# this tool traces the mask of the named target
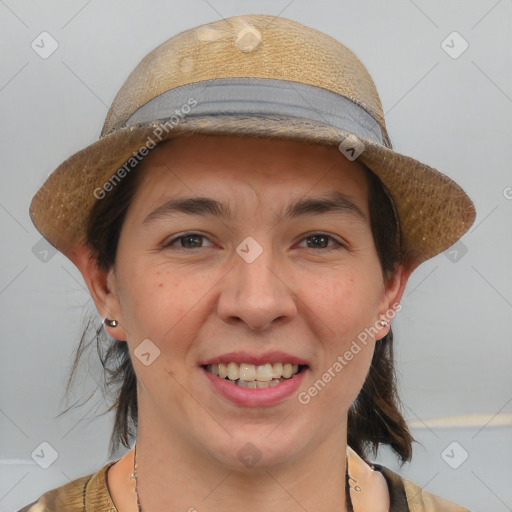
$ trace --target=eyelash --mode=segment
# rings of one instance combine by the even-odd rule
[[[301,242],[309,238],[318,237],[324,237],[334,242],[334,246],[326,248],[321,248],[318,250],[327,251],[336,250],[340,249],[345,248],[344,244],[340,242],[330,235],[320,232],[314,232],[307,234],[301,240]],[[208,239],[206,236],[199,233],[194,232],[190,232],[176,237],[163,244],[163,248],[171,247],[175,242],[191,237],[205,238]],[[195,247],[191,248],[183,247],[179,247],[179,249],[191,250],[205,248],[203,247]],[[311,249],[316,249],[313,247],[305,247]]]

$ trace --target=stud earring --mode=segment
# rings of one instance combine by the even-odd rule
[[[103,322],[106,325],[110,327],[114,328],[118,326],[118,321],[114,319],[112,320],[105,318]]]

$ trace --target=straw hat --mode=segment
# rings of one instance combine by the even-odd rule
[[[336,146],[350,161],[356,158],[379,176],[393,200],[399,220],[405,261],[412,267],[450,247],[470,228],[475,216],[473,204],[461,188],[448,177],[428,166],[392,150],[386,130],[383,111],[375,85],[365,68],[353,53],[333,38],[293,21],[265,15],[247,15],[234,17],[188,30],[173,37],[149,53],[132,72],[116,96],[109,111],[99,140],[70,157],[54,171],[33,198],[30,208],[30,215],[36,227],[49,242],[71,259],[76,249],[85,243],[88,214],[96,200],[100,200],[121,182],[133,166],[159,142],[185,133],[228,134],[286,138]]]

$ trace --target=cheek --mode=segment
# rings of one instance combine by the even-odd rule
[[[341,339],[346,341],[347,337],[354,338],[367,327],[374,323],[380,295],[380,291],[376,284],[379,277],[366,268],[365,272],[358,270],[343,269],[333,271],[320,276],[305,275],[301,287],[304,299],[311,308],[324,323],[333,337],[333,342],[340,351],[344,347],[339,345]]]
[[[329,402],[338,404],[340,413],[346,412],[362,387],[371,363],[375,343],[372,330],[376,320],[381,289],[376,285],[381,277],[379,272],[367,267],[363,273],[360,269],[338,269],[320,279],[308,279],[305,294],[308,298],[308,304],[325,327],[321,336],[322,348],[315,373],[316,382],[307,392],[311,398],[320,397],[316,402],[318,407],[329,407]]]
[[[327,363],[317,374],[307,389],[298,395],[299,402],[308,407],[312,407],[313,417],[317,416],[323,418],[324,427],[328,429],[333,425],[338,423],[347,412],[359,393],[369,370],[373,354],[373,343],[364,344],[357,342],[339,345],[338,349],[331,352]]]
[[[151,271],[143,267],[133,269],[122,286],[121,303],[123,318],[133,338],[148,338],[160,341],[173,325],[186,315],[187,304],[193,302],[193,294],[189,286],[185,286],[183,282],[177,279],[169,270],[157,270]]]

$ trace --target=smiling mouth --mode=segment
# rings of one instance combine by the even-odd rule
[[[245,363],[240,364],[233,362],[202,366],[207,371],[236,385],[247,388],[255,389],[259,389],[277,386],[282,382],[291,379],[302,371],[307,366],[288,363],[269,363],[261,365],[256,365]]]

